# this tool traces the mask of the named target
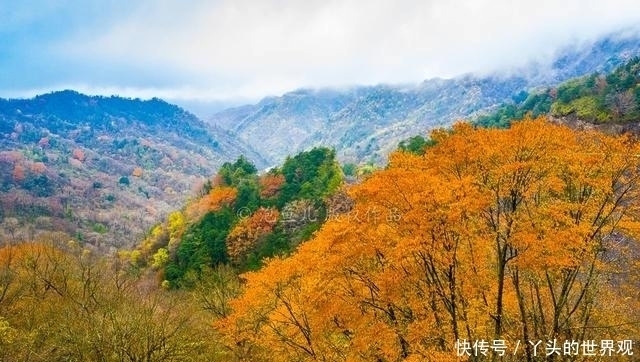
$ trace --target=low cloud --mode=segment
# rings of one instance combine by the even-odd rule
[[[95,28],[89,22],[49,43],[50,54],[59,68],[73,63],[74,76],[57,77],[49,71],[46,84],[30,84],[30,88],[44,88],[67,84],[108,91],[124,90],[134,94],[173,94],[172,98],[256,98],[297,88],[385,83],[416,83],[431,77],[449,77],[469,72],[484,73],[521,66],[534,59],[546,59],[559,47],[592,39],[601,34],[637,24],[640,19],[640,2],[627,0],[594,1],[588,0],[517,2],[508,0],[356,1],[284,1],[280,0],[164,1],[143,0],[127,7],[121,6],[110,8]]]

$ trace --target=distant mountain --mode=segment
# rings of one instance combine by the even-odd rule
[[[635,57],[608,73],[594,73],[585,76],[573,78],[554,86],[536,90],[520,101],[504,104],[489,114],[480,115],[474,121],[478,126],[487,127],[509,127],[513,121],[519,120],[528,115],[533,117],[542,116],[547,116],[558,122],[581,128],[596,128],[606,132],[619,133],[631,131],[636,134],[640,134],[640,128],[638,122],[640,118],[640,57]]]
[[[546,62],[533,63],[523,69],[505,74],[497,74],[486,76],[467,75],[452,79],[429,79],[417,85],[404,86],[382,85],[345,89],[299,90],[277,97],[265,98],[257,104],[238,107],[219,112],[208,119],[210,123],[227,130],[246,143],[250,144],[273,165],[278,164],[287,156],[315,146],[321,145],[335,147],[341,161],[383,163],[389,151],[395,149],[399,141],[413,135],[427,132],[430,128],[451,124],[455,119],[468,118],[481,111],[489,110],[507,101],[519,101],[528,95],[525,91],[558,83],[569,78],[594,72],[608,72],[640,52],[640,37],[634,33],[618,33],[588,44],[582,44],[562,50],[557,57]]]
[[[193,115],[176,106],[157,99],[146,100],[88,96],[72,91],[61,91],[26,99],[0,99],[0,230],[4,231],[4,240],[26,238],[41,230],[67,231],[79,239],[101,247],[130,245],[136,241],[135,235],[142,233],[168,212],[182,205],[196,185],[213,174],[223,162],[232,160],[243,154],[262,167],[266,163],[254,152],[221,129],[209,126]]]
[[[640,53],[640,35],[639,30],[627,30],[604,37],[592,43],[583,43],[564,49],[549,63],[538,64],[530,66],[529,79],[533,86],[543,86],[554,85],[569,79],[586,75],[596,72],[601,73],[610,73],[619,66]]]

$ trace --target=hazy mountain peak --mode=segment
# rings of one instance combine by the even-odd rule
[[[451,79],[435,78],[425,80],[415,85],[393,85],[383,84],[342,89],[299,89],[277,97],[267,97],[256,104],[229,109],[218,113],[209,118],[210,122],[232,132],[245,142],[254,145],[258,151],[273,164],[280,163],[286,156],[316,145],[328,145],[336,147],[339,157],[343,160],[358,162],[370,161],[383,163],[387,153],[396,147],[398,141],[412,135],[426,132],[433,127],[450,124],[454,120],[468,117],[483,109],[495,106],[509,100],[522,91],[545,85],[554,84],[572,77],[594,72],[607,72],[631,57],[640,53],[640,37],[637,32],[626,30],[595,40],[561,49],[555,57],[532,63],[524,68],[493,73],[484,75],[466,74]]]

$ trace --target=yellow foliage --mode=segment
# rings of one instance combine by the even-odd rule
[[[168,262],[169,258],[169,254],[166,248],[159,248],[152,258],[152,267],[158,269],[162,267]]]
[[[550,337],[561,339],[628,339],[639,334],[637,293],[638,279],[617,277],[612,284],[612,266],[623,264],[630,270],[629,251],[621,247],[620,237],[637,249],[639,205],[640,147],[626,137],[615,137],[593,132],[578,132],[537,119],[521,121],[508,130],[476,129],[465,123],[457,123],[451,131],[436,131],[431,137],[438,142],[423,157],[403,152],[391,155],[389,166],[348,191],[356,203],[348,216],[334,218],[326,223],[313,240],[301,245],[292,257],[272,259],[261,271],[244,274],[244,293],[230,304],[234,313],[217,323],[235,354],[247,360],[329,360],[333,361],[408,360],[454,360],[456,340],[546,340]],[[531,349],[523,348],[517,360],[524,360]],[[615,312],[608,305],[620,306]],[[609,287],[616,292],[603,293]]]
[[[164,291],[156,291],[123,272],[121,260],[99,259],[77,245],[66,243],[67,237],[48,237],[43,241],[0,247],[0,360],[9,362],[18,361],[164,361],[192,361],[215,360],[215,336],[208,331],[201,312],[184,301],[184,295],[172,295]]]
[[[169,234],[169,238],[168,247],[170,251],[175,249],[185,230],[187,222],[185,215],[180,211],[175,211],[170,213],[167,219],[167,226]]]

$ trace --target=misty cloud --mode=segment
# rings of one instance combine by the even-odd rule
[[[558,47],[587,41],[605,33],[637,24],[640,19],[640,2],[625,0],[598,1],[586,0],[519,2],[505,0],[359,1],[231,1],[158,1],[145,0],[137,2],[116,2],[104,7],[97,1],[89,1],[85,10],[66,2],[54,7],[51,2],[41,1],[44,8],[31,15],[20,7],[21,20],[14,20],[18,25],[0,27],[0,33],[9,39],[0,49],[0,55],[12,50],[17,56],[0,61],[0,92],[17,94],[64,87],[133,96],[154,93],[168,98],[207,99],[257,98],[301,87],[339,86],[358,84],[394,83],[416,83],[431,77],[449,77],[469,72],[483,73],[522,66],[533,60],[548,58]],[[54,36],[45,36],[47,25],[66,26],[60,16],[70,18],[68,28],[58,29]],[[29,43],[21,43],[21,39],[30,39]],[[0,21],[8,16],[2,12]]]

